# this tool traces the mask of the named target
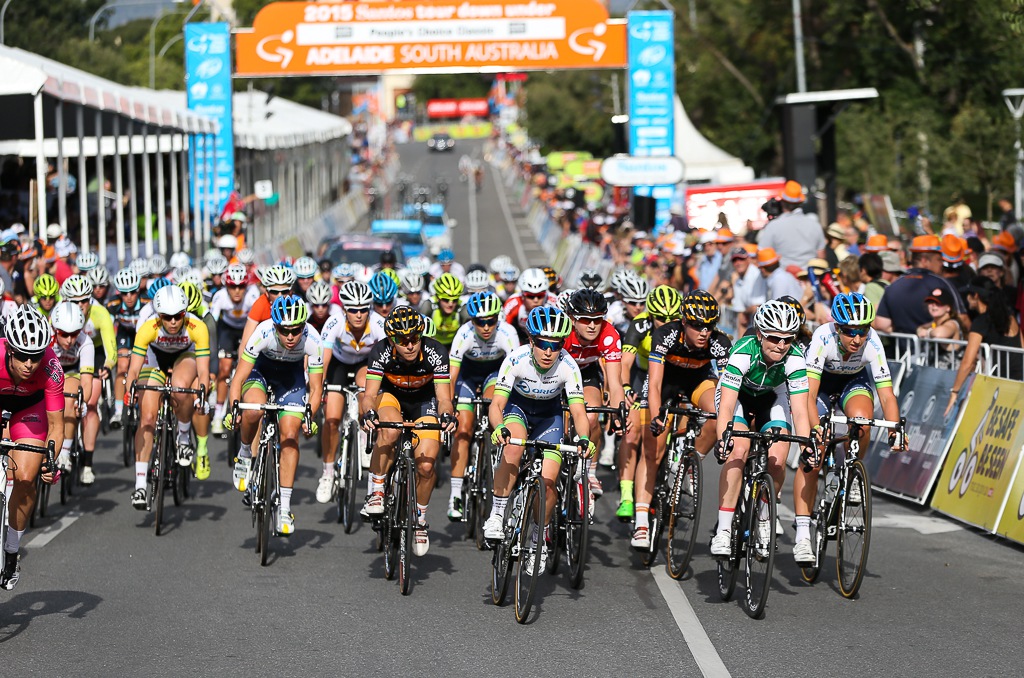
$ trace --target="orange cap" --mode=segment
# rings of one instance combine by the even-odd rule
[[[803,203],[806,197],[803,188],[797,181],[790,180],[785,183],[784,188],[779,197],[783,201],[791,203]]]
[[[779,257],[774,249],[769,247],[758,250],[757,257],[758,266],[761,267],[776,264],[779,262]]]
[[[752,257],[756,256],[758,251],[757,244],[753,243],[744,242],[742,246],[748,253]]]
[[[715,242],[722,243],[730,243],[736,239],[730,229],[726,228],[721,228],[717,233]]]
[[[941,249],[944,262],[951,264],[962,263],[964,259],[965,243],[961,238],[954,234],[948,233],[941,239]]]
[[[1005,231],[995,235],[991,239],[992,249],[1007,252],[1013,252],[1016,248],[1016,242],[1012,234]]]
[[[938,253],[941,252],[941,246],[940,239],[935,235],[921,235],[913,238],[910,249],[911,252],[923,253],[934,252]]]
[[[862,250],[866,252],[881,252],[888,249],[888,240],[886,235],[882,234],[877,234],[868,237],[867,241]]]

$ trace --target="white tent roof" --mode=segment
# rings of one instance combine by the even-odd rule
[[[727,184],[742,183],[753,180],[755,175],[753,169],[744,165],[743,161],[717,147],[699,132],[689,118],[678,96],[675,99],[675,155],[683,161],[685,170],[684,181],[691,183]]]

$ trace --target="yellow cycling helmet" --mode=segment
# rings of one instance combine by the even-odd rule
[[[436,281],[434,285],[434,291],[435,295],[438,299],[457,300],[462,296],[464,289],[462,281],[456,276],[450,273],[443,273]]]
[[[59,293],[59,286],[54,276],[49,274],[43,274],[36,278],[33,287],[33,293],[37,298],[56,298]]]
[[[177,284],[185,293],[187,300],[187,311],[195,315],[199,315],[203,305],[203,296],[197,285],[190,281],[183,281]]]
[[[682,297],[678,290],[667,285],[660,285],[655,288],[647,295],[646,302],[647,311],[649,315],[660,320],[671,321],[679,318],[681,313]]]

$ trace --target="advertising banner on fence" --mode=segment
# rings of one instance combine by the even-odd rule
[[[1021,468],[1021,456],[1018,456],[1018,462],[1012,485],[995,532],[1019,543],[1024,543],[1024,475]],[[1024,457],[1024,450],[1020,453]]]
[[[932,508],[968,523],[990,531],[995,530],[1016,470],[1024,441],[1024,418],[1020,415],[1024,406],[1024,383],[978,375],[970,391],[963,417],[954,437],[947,462],[944,466],[931,503]],[[1018,512],[1018,506],[1012,506],[1007,511]]]
[[[926,502],[930,490],[941,467],[956,420],[956,409],[945,419],[943,413],[956,376],[956,372],[918,365],[907,374],[901,387],[900,404],[901,414],[906,420],[909,451],[894,454],[888,447],[888,435],[882,435],[869,446],[868,454],[864,459],[873,485],[884,491],[922,504]]]
[[[473,116],[481,118],[488,118],[490,107],[487,99],[483,98],[473,99],[432,99],[428,101],[426,106],[427,116],[432,119],[439,118],[460,118],[466,116]]]
[[[207,143],[204,135],[197,136],[193,150],[189,154],[191,184],[190,188],[193,204],[198,204],[213,191],[212,207],[204,213],[217,215],[234,187],[234,152],[232,114],[232,91],[230,49],[230,28],[228,23],[190,23],[185,26],[185,73],[188,109],[217,119],[220,128],[212,148]],[[214,147],[216,156],[212,174],[208,172],[208,164],[214,161]]]
[[[626,33],[624,21],[609,20],[607,9],[597,0],[480,0],[425,0],[402,2],[275,2],[261,8],[250,31],[241,30],[236,35],[237,63],[236,77],[370,74],[401,71],[408,72],[469,73],[534,70],[623,68],[626,64]]]

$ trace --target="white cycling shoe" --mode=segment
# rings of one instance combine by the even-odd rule
[[[504,538],[503,521],[501,515],[491,515],[485,522],[483,526],[484,538],[490,540],[499,541]]]
[[[712,556],[718,558],[729,558],[732,554],[732,537],[731,532],[725,531],[719,531],[714,537],[711,542],[710,549]]]
[[[806,538],[796,542],[793,549],[793,553],[794,559],[798,565],[813,566],[815,562],[815,556],[813,547],[810,539]]]
[[[319,478],[316,493],[316,501],[322,504],[326,504],[330,502],[334,495],[334,478],[330,475],[323,475]]]

